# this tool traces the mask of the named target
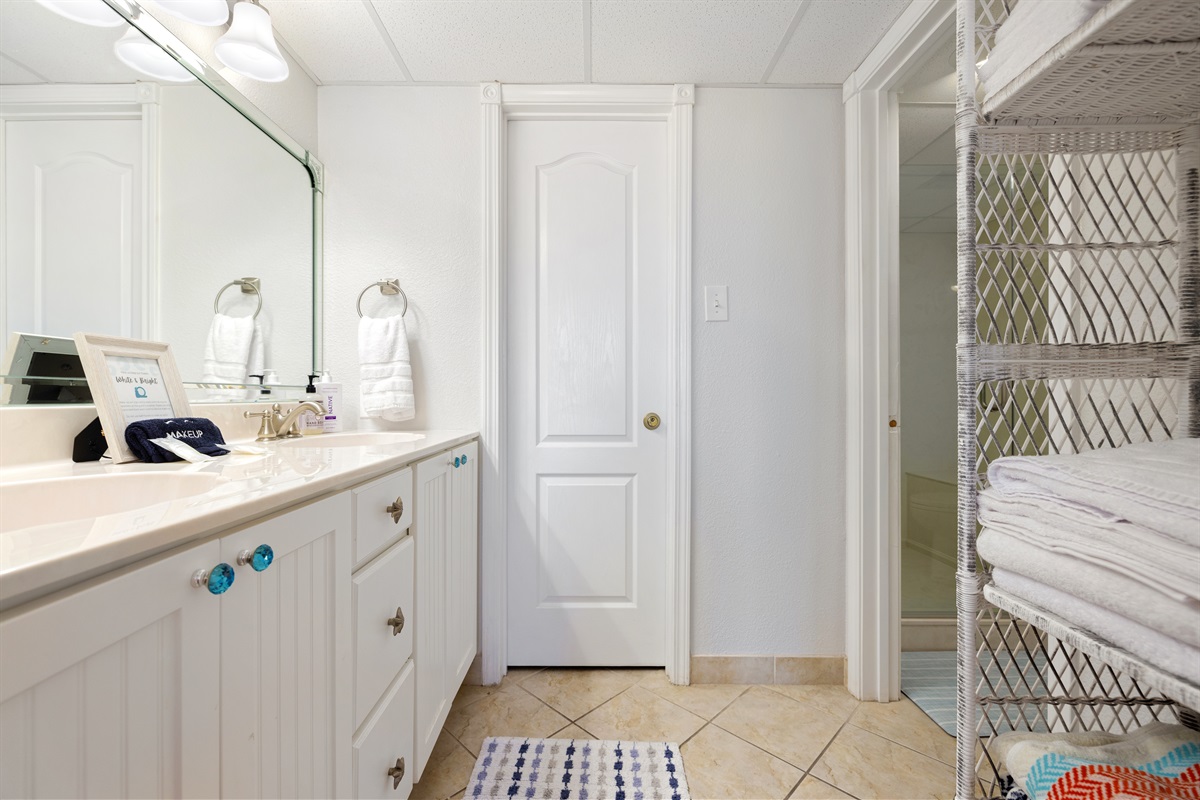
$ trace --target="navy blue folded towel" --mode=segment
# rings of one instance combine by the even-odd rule
[[[143,420],[127,424],[125,432],[126,443],[133,454],[144,462],[155,463],[179,461],[180,457],[149,440],[160,438],[173,438],[181,440],[202,453],[214,456],[228,454],[220,429],[211,420],[203,418],[170,418]]]

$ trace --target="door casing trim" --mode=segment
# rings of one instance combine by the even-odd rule
[[[483,171],[484,337],[481,442],[481,621],[482,683],[497,684],[507,671],[507,408],[507,366],[505,361],[507,293],[505,226],[507,123],[511,120],[666,120],[668,132],[670,271],[668,307],[668,421],[666,428],[669,455],[667,469],[668,518],[664,565],[667,640],[666,669],[671,683],[686,684],[690,682],[691,438],[692,136],[695,85],[522,85],[491,82],[481,84]]]

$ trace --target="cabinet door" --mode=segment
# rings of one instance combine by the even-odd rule
[[[477,652],[478,564],[478,447],[475,442],[453,450],[452,465],[450,533],[447,556],[447,643],[446,692],[451,699],[456,695]]]
[[[447,696],[447,618],[446,585],[447,544],[450,532],[452,454],[445,452],[417,464],[415,472],[414,501],[415,589],[414,658],[416,665],[416,770],[415,779],[419,780],[447,716],[453,696]]]
[[[349,795],[353,714],[350,599],[350,494],[345,492],[221,537],[221,559],[236,566],[237,588],[223,597],[221,608],[221,794],[225,797],[343,797]],[[273,549],[273,561],[258,573],[251,564],[239,564],[239,556],[265,544]]]
[[[219,632],[221,599],[190,582],[196,570],[210,569],[221,559],[218,543],[210,542],[140,567],[6,619],[0,629],[0,797],[217,797],[219,790]],[[239,581],[229,591],[235,593],[244,588]]]

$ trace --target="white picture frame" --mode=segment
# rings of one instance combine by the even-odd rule
[[[169,344],[95,334],[77,333],[74,338],[105,436],[109,455],[115,464],[138,460],[129,449],[125,440],[125,429],[130,422],[146,419],[191,416],[191,408]]]

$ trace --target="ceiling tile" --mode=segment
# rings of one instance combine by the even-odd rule
[[[799,4],[799,0],[693,0],[685,3],[674,0],[591,0],[592,79],[599,82],[665,83],[755,83],[761,80],[776,51]]]
[[[861,63],[886,31],[909,4],[910,0],[810,0],[797,29],[770,78],[770,83],[842,83]]]
[[[899,116],[899,155],[901,164],[904,164],[927,148],[940,136],[953,128],[955,110],[953,106],[917,106],[901,104]]]
[[[268,4],[274,26],[285,41],[321,82],[356,81],[404,81],[403,74],[363,0],[276,0]]]
[[[31,72],[0,53],[0,85],[35,84],[47,83],[45,79]]]
[[[63,83],[128,83],[146,77],[126,67],[114,56],[113,45],[127,31],[127,26],[103,28],[77,23],[52,12],[30,0],[0,0],[0,52],[52,82]]]
[[[583,47],[583,0],[371,0],[415,81],[435,81],[576,82],[584,80]]]

